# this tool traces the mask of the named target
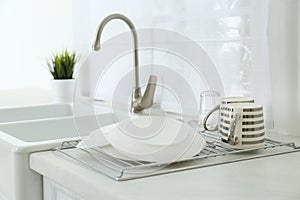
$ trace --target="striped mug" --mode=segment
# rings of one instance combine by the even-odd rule
[[[254,103],[254,99],[251,97],[226,97],[221,100],[221,103],[216,106],[206,114],[203,120],[203,126],[204,130],[209,131],[217,131],[219,126],[219,124],[216,126],[212,128],[208,128],[207,123],[208,118],[214,113],[214,112],[219,111],[219,116],[218,121],[219,123],[222,119],[222,116],[220,115],[225,106],[229,104],[236,103]]]
[[[219,123],[219,132],[222,142],[230,147],[237,149],[242,149],[255,148],[264,146],[264,142],[265,132],[264,124],[263,109],[262,105],[255,103],[232,103],[234,104],[229,104],[223,107],[223,109],[220,113],[221,117]]]
[[[239,149],[243,149],[262,146],[264,145],[264,137],[265,133],[264,129],[263,110],[262,106],[254,103],[254,99],[250,97],[229,97],[222,99],[221,104],[217,105],[212,110],[208,112],[203,121],[203,126],[206,131],[216,131],[218,130],[222,143],[231,147]],[[217,126],[211,129],[207,128],[207,120],[213,112],[217,112],[215,111],[219,111],[219,117]]]

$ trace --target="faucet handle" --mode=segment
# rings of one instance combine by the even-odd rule
[[[140,105],[143,109],[149,108],[153,105],[153,101],[156,87],[157,81],[157,76],[153,75],[150,75],[149,77],[147,86],[143,96],[141,100]]]
[[[157,76],[153,75],[150,75],[148,80],[148,84],[155,84],[156,86],[157,80]]]

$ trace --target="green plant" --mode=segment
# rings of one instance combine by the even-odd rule
[[[76,53],[74,52],[68,52],[68,50],[65,50],[60,54],[57,53],[52,56],[50,61],[47,61],[48,68],[54,79],[71,79],[73,78],[74,68],[79,59]]]

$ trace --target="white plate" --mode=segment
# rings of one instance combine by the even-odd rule
[[[103,151],[104,152],[108,155],[115,158],[123,160],[132,161],[134,161],[134,159],[124,155],[117,150],[111,145],[106,145],[102,147],[100,147]]]
[[[183,128],[182,123],[177,120],[171,118],[159,116],[144,116],[142,117],[124,120],[118,123],[107,126],[100,129],[105,133],[110,133],[107,134],[108,138],[114,138],[114,140],[121,140],[122,142],[127,141],[133,141],[139,143],[153,145],[162,146],[180,143],[187,137],[187,133],[179,129]]]
[[[100,148],[108,155],[117,159],[119,159],[129,161],[144,161],[142,160],[137,160],[133,158],[127,156],[123,154],[117,150],[111,145],[106,145],[102,147],[98,147]],[[205,143],[204,146],[199,146],[199,142],[198,139],[195,139],[195,140],[188,149],[182,156],[177,159],[177,161],[183,160],[191,158],[199,153],[205,146]],[[176,161],[175,159],[174,161]],[[192,155],[194,156],[191,156]]]
[[[99,130],[93,131],[91,135],[84,139],[77,147],[87,148],[103,146],[108,143],[112,145],[117,154],[111,156],[119,158],[152,162],[171,162],[183,159],[191,158],[202,150],[205,146],[205,141],[200,134],[199,134],[193,129],[185,123],[169,118],[157,116],[143,117],[122,121],[116,124],[105,127]]]
[[[139,132],[133,134],[129,130],[137,131],[130,127],[133,124],[139,125],[143,130],[147,121],[149,122],[149,117],[144,117],[133,119],[130,121],[123,121],[117,124],[114,128],[108,127],[103,131],[106,137],[106,138],[115,149],[122,154],[135,160],[139,160],[151,162],[172,162],[181,159],[191,158],[202,150],[205,145],[205,141],[202,136],[185,123],[169,118],[157,116],[151,117],[154,124],[153,129],[147,129],[156,131],[156,123],[161,126],[163,120],[165,126],[160,129],[159,133],[155,133],[153,137],[146,138],[142,137],[140,138],[136,137]],[[154,132],[149,132],[145,134],[151,135]],[[128,127],[126,123],[131,123]]]

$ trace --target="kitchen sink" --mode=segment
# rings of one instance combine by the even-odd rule
[[[4,109],[0,110],[1,123],[0,124],[0,182],[0,200],[42,200],[42,177],[38,174],[29,168],[29,155],[34,152],[49,150],[60,145],[65,140],[78,139],[80,138],[78,134],[74,116],[72,116],[72,110],[70,106],[66,105],[49,105],[49,106],[20,108]],[[96,114],[97,120],[100,126],[108,125],[114,122],[113,114],[109,113]],[[80,120],[86,120],[85,124],[89,127],[90,116],[81,116]]]
[[[28,106],[21,107],[3,108],[0,109],[0,123],[22,121],[40,119],[51,118],[64,117],[73,115],[72,107],[71,104],[47,104],[49,105]]]

